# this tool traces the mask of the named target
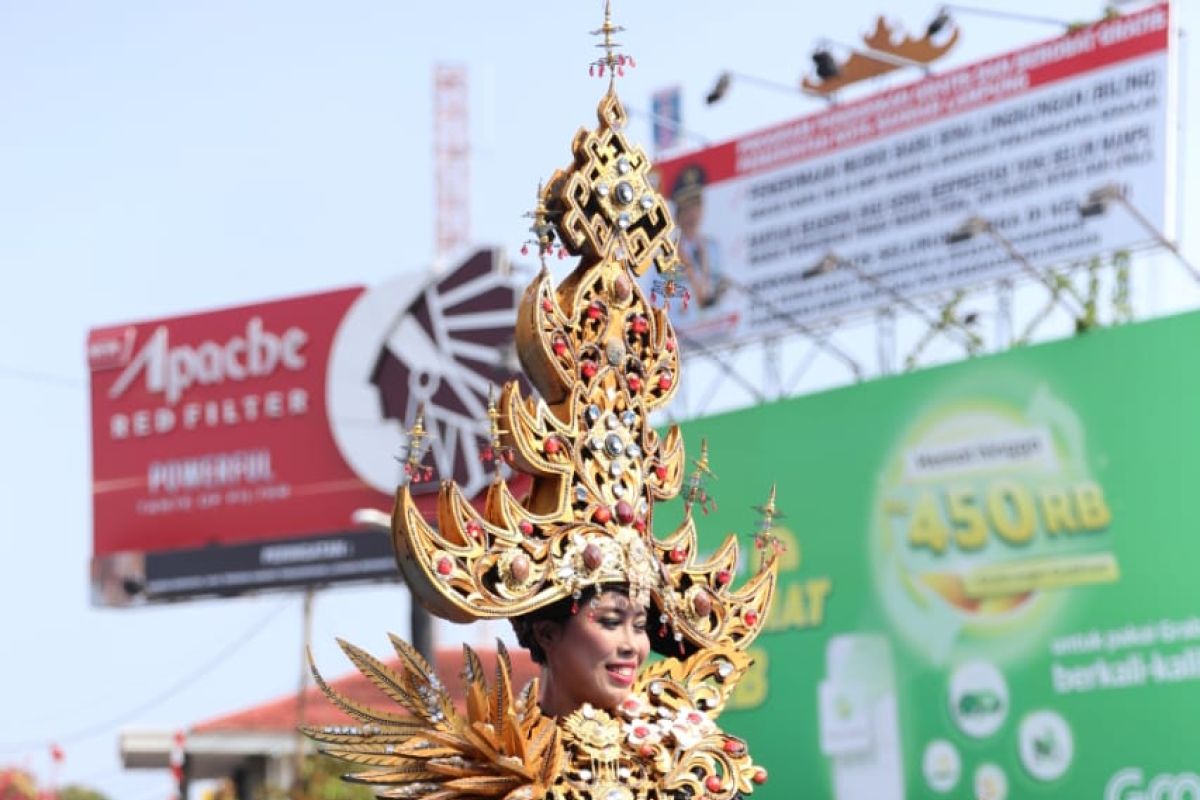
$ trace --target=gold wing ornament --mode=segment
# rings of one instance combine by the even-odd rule
[[[536,679],[514,697],[509,656],[500,642],[494,683],[489,686],[479,657],[464,645],[464,678],[467,686],[466,717],[460,715],[442,683],[423,658],[405,641],[391,635],[402,668],[397,671],[353,645],[339,641],[345,653],[364,676],[399,706],[392,710],[370,708],[338,693],[312,668],[317,684],[331,701],[361,725],[349,727],[304,728],[304,733],[322,745],[323,752],[352,764],[374,768],[346,775],[345,780],[376,786],[378,797],[453,800],[461,798],[503,798],[507,800],[535,800],[546,795],[561,773],[564,755],[559,728],[554,719],[542,715],[536,702]]]
[[[540,398],[525,397],[517,381],[509,381],[489,411],[494,439],[511,458],[512,468],[533,478],[528,496],[516,497],[499,469],[480,512],[451,480],[440,485],[435,526],[420,514],[407,485],[398,488],[391,526],[398,565],[415,598],[433,613],[456,622],[521,616],[613,583],[628,586],[630,597],[648,607],[651,644],[665,658],[646,668],[619,709],[583,707],[559,721],[540,714],[536,684],[514,695],[508,659],[501,646],[497,676],[489,687],[474,653],[466,649],[467,715],[462,717],[427,664],[403,641],[391,638],[402,661],[399,673],[350,644],[342,647],[361,672],[398,705],[394,710],[373,710],[339,695],[316,676],[320,686],[360,727],[306,730],[330,754],[370,769],[346,777],[375,786],[381,797],[443,799],[479,797],[501,800],[672,800],[683,797],[728,800],[766,780],[766,772],[751,761],[744,742],[719,730],[716,719],[751,660],[745,651],[763,628],[776,584],[775,550],[767,548],[758,571],[740,589],[732,587],[740,549],[733,535],[709,557],[701,559],[690,501],[676,530],[660,541],[652,534],[654,503],[675,498],[683,487],[685,454],[677,425],[661,436],[646,420],[650,411],[665,406],[677,390],[681,364],[677,340],[666,309],[648,302],[636,279],[652,267],[671,277],[679,274],[670,207],[654,185],[649,157],[623,133],[627,117],[611,82],[597,109],[598,127],[579,130],[572,143],[573,160],[540,190],[533,228],[544,267],[526,291],[515,323],[521,365]],[[606,6],[600,67],[611,75],[631,62],[613,52],[611,13]],[[574,269],[555,287],[544,256],[557,246],[578,259]]]
[[[643,670],[631,694],[613,714],[587,705],[560,721],[543,715],[538,708],[536,678],[514,695],[508,653],[499,641],[495,681],[490,687],[477,654],[464,645],[464,679],[467,686],[466,716],[460,715],[441,681],[411,646],[393,635],[391,640],[401,661],[399,672],[348,642],[339,642],[350,660],[380,691],[395,702],[396,709],[372,708],[344,696],[328,685],[313,667],[314,680],[331,701],[360,724],[303,729],[305,734],[321,744],[323,753],[368,769],[346,775],[345,780],[374,786],[378,797],[447,800],[494,798],[501,800],[645,800],[686,796],[728,800],[766,781],[767,771],[753,763],[743,740],[722,732],[714,722],[751,659],[734,646],[701,650],[684,660],[664,659]]]

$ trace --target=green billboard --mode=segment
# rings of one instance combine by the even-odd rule
[[[904,798],[1108,798],[1118,800],[1200,800],[1200,413],[1200,313],[1124,327],[692,422],[683,427],[690,451],[709,440],[719,509],[699,521],[710,548],[732,530],[752,533],[754,512],[775,482],[784,517],[775,530],[786,546],[773,614],[755,649],[759,664],[744,680],[722,724],[753,742],[755,759],[772,771],[762,797],[897,800]],[[664,530],[678,519],[664,506],[657,521]]]

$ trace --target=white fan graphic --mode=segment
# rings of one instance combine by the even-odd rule
[[[327,383],[328,409],[335,440],[344,458],[362,480],[389,495],[402,480],[407,445],[404,426],[414,419],[418,405],[424,405],[431,452],[427,458],[438,479],[454,478],[469,498],[484,489],[491,476],[480,455],[488,440],[487,396],[490,385],[498,385],[513,376],[510,361],[517,292],[500,250],[476,251],[449,274],[439,274],[426,283],[408,275],[363,293],[349,309],[335,336]],[[436,489],[437,480],[425,484],[430,492]]]

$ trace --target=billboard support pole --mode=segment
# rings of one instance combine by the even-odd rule
[[[956,319],[944,317],[940,319],[932,318],[911,300],[892,286],[881,281],[875,276],[867,272],[857,264],[834,253],[830,253],[811,271],[817,273],[827,272],[840,267],[845,267],[861,281],[867,283],[878,292],[889,296],[896,303],[920,318],[932,330],[954,330],[963,337],[962,343],[969,354],[983,344],[979,337]]]
[[[299,788],[302,784],[304,773],[304,762],[306,750],[306,739],[301,729],[307,724],[306,714],[307,710],[307,689],[310,672],[310,660],[313,608],[315,590],[311,585],[304,589],[302,599],[300,679],[296,699],[296,740],[291,783],[293,787]]]
[[[730,361],[720,355],[710,348],[686,334],[680,329],[676,329],[676,335],[686,347],[713,361],[723,372],[742,388],[748,392],[756,403],[763,403],[767,401],[766,397],[754,382],[749,380],[738,371]]]
[[[432,617],[410,592],[410,642],[429,664],[436,664]]]
[[[1067,33],[1076,24],[1062,19],[973,6],[967,6],[956,4],[948,4],[943,6],[944,11],[953,11],[990,17],[1060,27]]]
[[[884,375],[892,374],[895,370],[896,340],[896,320],[894,312],[889,308],[879,308],[876,315],[877,346],[880,372]]]
[[[997,285],[997,305],[995,329],[996,345],[997,349],[1007,349],[1011,346],[1013,339],[1013,299],[1014,285],[1010,279],[1001,279]]]
[[[1017,264],[1031,277],[1040,283],[1049,291],[1054,302],[1068,312],[1077,323],[1081,323],[1085,313],[1069,304],[1060,293],[1060,288],[1049,278],[1034,266],[1024,255],[1019,252],[1011,241],[997,230],[991,222],[981,217],[971,217],[961,226],[947,236],[947,244],[953,244],[968,240],[980,233],[985,233],[992,237],[1002,248],[1011,260]]]
[[[764,378],[765,390],[768,396],[782,397],[782,376],[780,368],[781,351],[780,342],[776,336],[763,340],[764,370]]]
[[[1085,218],[1105,214],[1110,203],[1115,202],[1125,209],[1136,222],[1147,231],[1158,244],[1168,250],[1187,271],[1196,282],[1200,283],[1200,270],[1189,262],[1176,244],[1164,235],[1126,196],[1119,186],[1112,184],[1107,184],[1090,192],[1086,200],[1079,208],[1080,215]]]
[[[816,345],[827,351],[840,360],[850,369],[856,382],[860,382],[864,377],[862,368],[852,357],[835,345],[825,337],[819,336],[808,326],[800,321],[792,314],[780,308],[770,300],[740,281],[732,278],[728,278],[728,286],[742,293],[756,302],[760,303],[773,315],[785,321],[795,330],[813,340]]]

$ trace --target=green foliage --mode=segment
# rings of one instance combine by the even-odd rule
[[[108,800],[107,796],[98,791],[88,787],[79,785],[68,785],[59,790],[57,794],[59,800]]]

